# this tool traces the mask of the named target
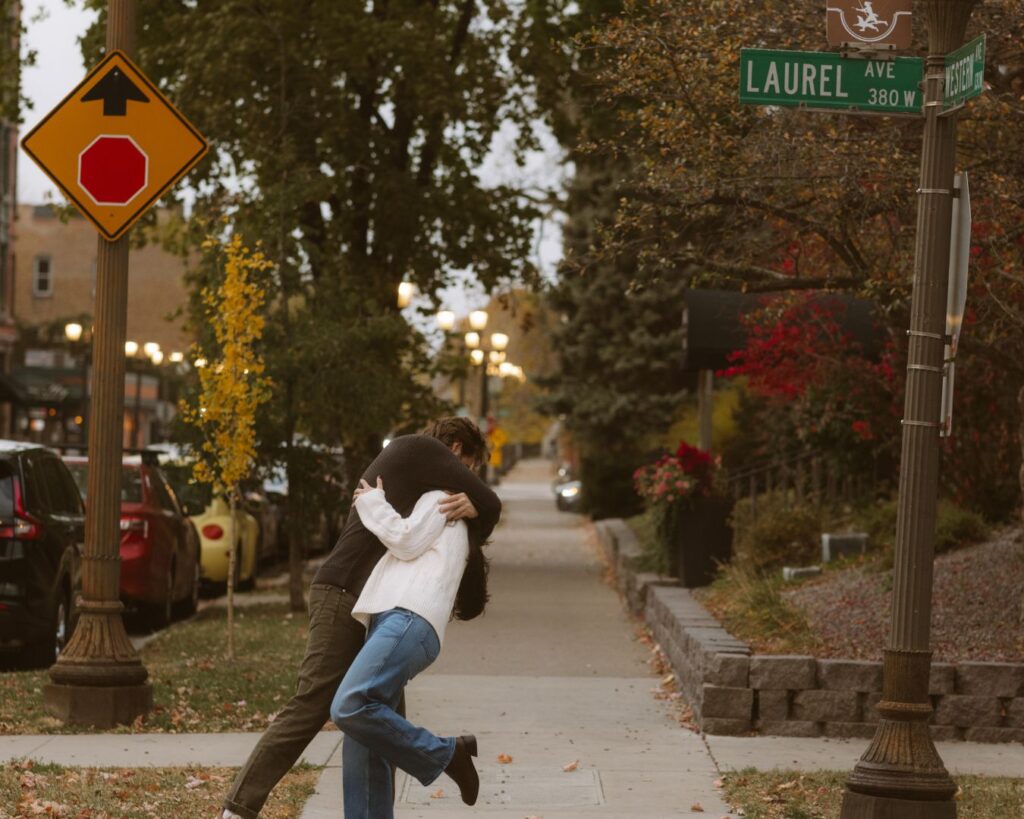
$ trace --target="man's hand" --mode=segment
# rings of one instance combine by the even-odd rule
[[[472,519],[477,518],[479,513],[469,498],[465,493],[446,493],[447,497],[438,502],[440,512],[445,515],[449,522],[453,522],[461,519]]]
[[[360,479],[360,484],[355,491],[353,495],[353,500],[358,499],[360,495],[373,490],[369,483],[364,479]],[[378,476],[376,483],[376,488],[383,490],[383,485],[381,477]]]

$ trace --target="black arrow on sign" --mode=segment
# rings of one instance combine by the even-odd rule
[[[122,72],[120,68],[114,67],[80,99],[85,102],[103,100],[103,116],[125,116],[129,100],[145,103],[149,102],[148,97]]]

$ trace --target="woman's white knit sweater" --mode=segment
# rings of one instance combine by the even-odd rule
[[[355,619],[368,626],[372,615],[396,608],[405,608],[421,616],[433,626],[439,641],[443,644],[445,629],[453,611],[456,594],[467,562],[469,550],[467,528],[463,520],[449,524],[438,508],[438,502],[447,495],[442,491],[430,491],[422,495],[408,518],[402,518],[387,501],[384,490],[374,489],[359,495],[354,503],[361,521],[388,549],[370,575],[352,611]]]

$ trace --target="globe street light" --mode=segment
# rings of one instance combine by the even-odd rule
[[[446,333],[452,331],[455,325],[455,316],[454,312],[447,310],[443,310],[438,312],[436,317],[439,328]]]
[[[409,281],[402,281],[398,287],[398,293],[397,304],[400,309],[404,309],[410,304],[416,289],[414,284]]]

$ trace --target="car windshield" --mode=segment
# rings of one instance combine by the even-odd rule
[[[205,509],[211,504],[212,494],[209,485],[193,482],[193,470],[191,465],[167,463],[161,465],[161,469],[178,498],[180,503],[196,509]]]
[[[141,471],[137,466],[124,466],[122,470],[121,493],[121,502],[128,503],[143,503],[143,497]],[[86,498],[87,486],[88,464],[81,462],[77,463],[67,463],[68,468],[72,475],[84,499]]]

